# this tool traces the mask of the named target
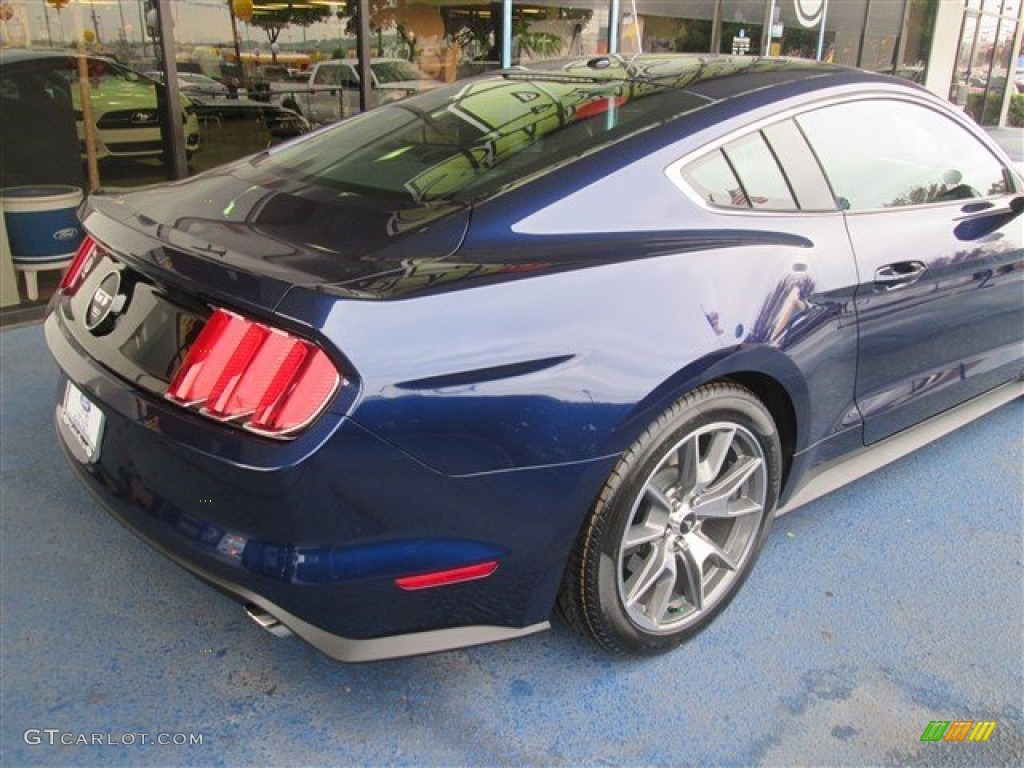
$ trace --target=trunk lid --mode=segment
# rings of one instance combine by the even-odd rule
[[[116,195],[92,196],[85,206],[85,227],[110,250],[157,281],[169,281],[183,290],[272,310],[293,285],[315,289],[330,284],[361,282],[401,271],[403,262],[410,258],[436,260],[447,257],[459,248],[469,223],[469,206],[450,203],[425,204],[375,195],[363,195],[298,178],[263,172],[256,157],[183,181]]]
[[[85,228],[100,246],[74,293],[57,293],[52,308],[78,346],[109,370],[141,389],[161,396],[214,308],[223,308],[325,346],[319,329],[338,295],[375,296],[323,288],[332,284],[368,280],[402,270],[402,262],[413,258],[443,259],[459,247],[469,222],[467,206],[428,206],[347,192],[260,172],[255,162],[245,161],[181,182],[114,195],[92,195],[84,207]],[[302,286],[302,294],[317,299],[283,315],[276,309],[295,286]]]

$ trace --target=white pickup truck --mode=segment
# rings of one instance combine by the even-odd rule
[[[356,60],[329,60],[314,64],[307,82],[278,82],[270,84],[272,100],[282,106],[299,112],[312,123],[326,124],[356,113],[359,109],[359,79],[358,66]],[[406,60],[395,58],[373,58],[371,62],[372,79],[370,101],[372,107],[398,100],[415,93],[443,85]]]

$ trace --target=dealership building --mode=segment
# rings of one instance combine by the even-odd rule
[[[1021,49],[1021,0],[535,0],[531,2],[476,0],[395,0],[383,4],[369,1],[373,55],[396,55],[421,61],[425,70],[443,70],[448,78],[478,71],[469,62],[507,65],[544,58],[612,52],[713,52],[815,58],[911,78],[971,110],[977,102],[985,123],[1005,122]],[[237,0],[220,5],[198,0],[169,0],[179,61],[193,61],[212,74],[235,53],[312,54],[312,60],[339,52],[356,56],[356,46],[348,40],[358,25],[352,21],[361,1],[289,3],[292,7],[310,9],[310,15],[276,33],[266,31],[279,4]],[[145,12],[158,1],[128,0],[88,3],[77,0],[6,0],[0,4],[0,31],[3,47],[59,47],[72,45],[84,35],[89,46],[131,65],[134,59],[156,58],[155,20]]]
[[[830,62],[894,75],[917,82],[989,126],[1024,126],[1023,0],[485,0],[413,0],[272,3],[249,0],[1,0],[0,11],[0,187],[61,183],[84,189],[131,187],[191,175],[261,150],[274,143],[380,102],[494,69],[574,56],[692,53],[777,56]],[[75,57],[53,58],[74,51],[88,53],[88,77],[78,70]],[[2,305],[17,301],[8,276]],[[95,131],[82,116],[85,101],[91,102]],[[42,76],[29,72],[32,59],[39,60]],[[82,97],[86,79],[92,83],[91,99]],[[156,80],[168,82],[167,89],[153,87]],[[166,117],[179,110],[181,121]]]

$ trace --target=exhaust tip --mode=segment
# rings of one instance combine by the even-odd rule
[[[248,616],[260,627],[276,637],[282,638],[292,636],[292,631],[275,617],[260,607],[252,603],[245,604],[245,610]]]

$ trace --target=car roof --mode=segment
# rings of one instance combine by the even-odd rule
[[[22,49],[2,49],[0,52],[0,64],[12,63],[50,59],[65,58],[70,55],[74,55],[74,52],[54,51],[38,51]]]
[[[87,59],[108,62],[124,68],[120,63],[109,57],[89,53],[85,54],[70,50],[62,51],[41,51],[21,49],[0,49],[0,66],[30,62],[51,61],[83,56]]]

